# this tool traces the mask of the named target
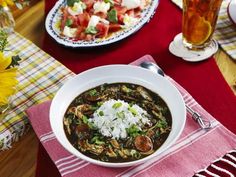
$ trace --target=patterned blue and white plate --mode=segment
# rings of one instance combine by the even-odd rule
[[[137,23],[133,26],[129,28],[113,33],[108,37],[103,39],[99,38],[96,39],[91,41],[78,40],[78,41],[71,40],[70,38],[66,37],[60,35],[61,32],[59,26],[62,13],[60,9],[66,5],[66,0],[59,0],[54,6],[48,14],[45,23],[46,29],[49,35],[57,41],[58,43],[68,47],[79,48],[100,46],[110,44],[121,40],[129,36],[139,30],[145,23],[149,22],[149,21],[154,14],[157,7],[159,3],[159,0],[151,0],[151,1],[150,5],[143,10],[141,14],[141,17]]]

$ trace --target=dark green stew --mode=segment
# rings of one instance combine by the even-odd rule
[[[75,98],[68,108],[63,119],[64,129],[67,137],[71,144],[83,154],[94,159],[107,162],[127,162],[140,159],[154,153],[166,140],[171,130],[172,119],[170,111],[166,103],[159,95],[144,87],[139,85],[127,83],[115,83],[113,84],[104,84],[96,87],[84,92]],[[114,127],[117,123],[118,120],[119,125],[118,127]]]

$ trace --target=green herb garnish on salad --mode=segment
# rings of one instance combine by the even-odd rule
[[[70,27],[73,23],[72,19],[67,19],[66,22],[66,26],[69,26]]]
[[[117,23],[118,22],[117,11],[114,9],[112,9],[112,10],[108,12],[108,20],[113,23]]]
[[[91,26],[87,28],[86,27],[85,33],[88,34],[97,34],[98,30],[95,28],[97,27]]]
[[[114,1],[112,0],[104,0],[105,3],[110,3],[111,6],[114,6]]]
[[[80,2],[80,0],[67,0],[67,5],[72,7],[73,6],[75,2]]]

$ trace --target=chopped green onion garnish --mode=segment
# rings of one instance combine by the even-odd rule
[[[97,106],[101,106],[103,103],[104,102],[97,102]]]
[[[82,118],[83,123],[88,124],[88,120],[87,116],[83,115]]]
[[[98,95],[97,94],[97,90],[95,89],[93,89],[89,91],[89,95],[92,96]]]
[[[122,106],[122,103],[120,102],[116,102],[118,103],[113,104],[112,108],[116,109]]]
[[[104,116],[104,112],[103,111],[99,111],[98,115],[99,113],[99,116]]]
[[[125,117],[125,116],[124,112],[118,112],[116,113],[118,118],[124,119]]]
[[[128,107],[128,110],[135,116],[138,114],[136,110],[132,107]]]

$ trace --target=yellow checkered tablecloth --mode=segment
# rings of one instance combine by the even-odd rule
[[[29,121],[24,111],[31,106],[45,101],[53,98],[53,97],[56,92],[68,78],[72,77],[74,74],[69,70],[35,45],[18,34],[14,33],[9,36],[9,44],[7,48],[8,50],[17,52],[17,53],[22,59],[20,63],[18,75],[18,79],[19,83],[16,88],[17,90],[16,94],[11,97],[11,106],[9,110],[2,120],[0,120],[0,150],[7,149],[11,147],[11,143],[18,140],[20,136],[24,134],[30,126]]]
[[[220,45],[223,50],[233,59],[236,60],[236,25],[233,24],[230,20],[228,16],[227,10],[230,0],[223,0],[219,14],[219,15],[215,32],[214,33],[214,37]],[[184,0],[172,0],[175,4],[181,8],[182,8],[182,1]]]

